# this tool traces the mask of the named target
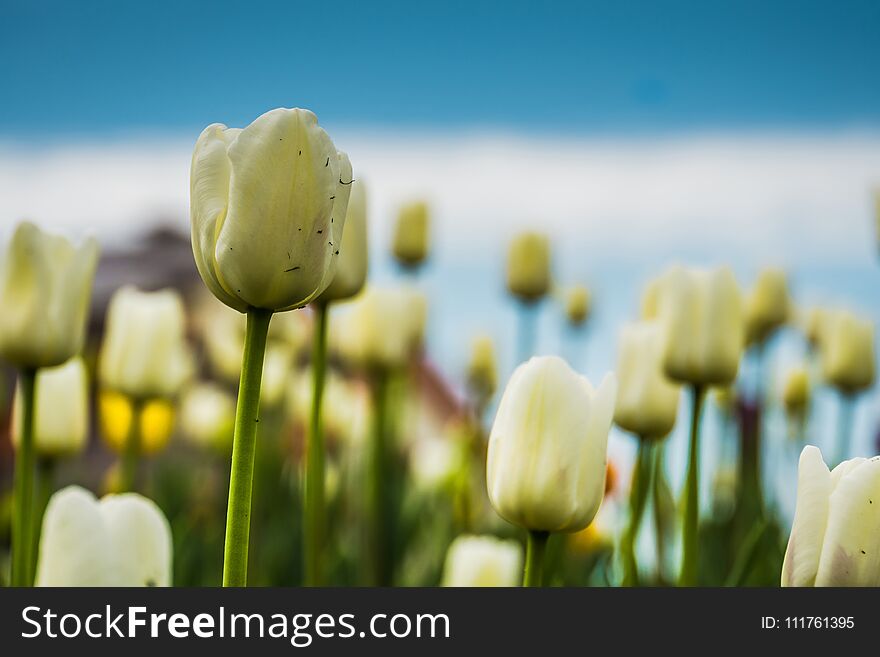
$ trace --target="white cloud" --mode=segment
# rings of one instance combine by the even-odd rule
[[[880,133],[791,134],[725,134],[638,139],[572,139],[468,134],[389,136],[354,132],[337,136],[336,143],[350,153],[357,172],[370,186],[376,245],[385,243],[396,206],[413,196],[425,196],[433,203],[438,244],[461,250],[480,249],[518,228],[536,224],[552,234],[563,249],[581,245],[597,257],[610,252],[623,257],[691,255],[708,251],[716,257],[795,261],[870,262],[875,253],[869,189],[880,181]],[[188,172],[192,139],[165,139],[32,146],[0,145],[0,223],[5,226],[28,216],[48,226],[75,232],[91,230],[116,239],[161,217],[187,228]]]

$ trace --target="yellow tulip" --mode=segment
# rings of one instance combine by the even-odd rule
[[[408,204],[400,209],[395,230],[393,242],[393,253],[398,262],[405,267],[415,267],[422,263],[428,255],[429,241],[429,213],[427,203],[419,201]]]
[[[584,285],[573,285],[565,291],[565,310],[568,321],[572,326],[582,326],[587,320],[591,310],[591,298],[589,290]]]
[[[193,250],[198,271],[211,292],[227,305],[244,313],[250,308],[280,311],[303,307],[326,289],[335,275],[352,180],[351,166],[347,155],[337,151],[328,134],[318,125],[316,116],[308,110],[278,108],[265,113],[243,129],[228,128],[218,123],[204,129],[195,146],[191,168],[191,217]]]
[[[539,300],[547,294],[551,283],[550,264],[550,246],[549,241],[545,235],[532,232],[526,232],[516,236],[510,244],[507,259],[507,288],[514,296],[527,303],[532,303]]]
[[[806,367],[802,366],[798,366],[790,370],[787,374],[784,382],[783,393],[783,403],[788,414],[794,416],[802,416],[806,411],[809,404],[810,396],[810,388],[809,375]]]
[[[469,387],[480,399],[482,404],[493,395],[497,387],[497,365],[494,344],[490,336],[486,335],[477,335],[472,342],[470,359],[467,368],[467,379]]]
[[[0,263],[0,357],[19,368],[37,368],[59,366],[81,351],[84,343],[91,292],[98,256],[98,247],[95,239],[87,239],[77,248],[64,238],[44,233],[32,223],[24,222],[18,225]]]
[[[133,408],[131,400],[124,395],[109,390],[99,392],[99,414],[102,436],[107,444],[118,453],[124,452],[131,425]],[[173,404],[163,399],[152,399],[143,404],[140,415],[140,441],[139,446],[141,454],[150,455],[160,452],[167,444],[173,432],[175,416]]]
[[[861,318],[847,311],[834,311],[825,319],[820,344],[822,374],[825,381],[847,394],[852,394],[868,388],[874,383],[875,375],[874,326],[870,320]]]

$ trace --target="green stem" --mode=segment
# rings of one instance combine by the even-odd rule
[[[653,446],[651,440],[640,436],[637,459],[634,465],[630,493],[629,506],[629,524],[621,539],[621,550],[624,567],[624,586],[639,586],[638,565],[636,555],[636,540],[648,497],[653,466],[652,459]]]
[[[664,517],[665,501],[671,499],[668,489],[665,472],[665,441],[655,445],[653,462],[652,485],[654,523],[656,544],[657,579],[659,583],[665,581],[664,573],[666,561],[666,549],[667,523]]]
[[[368,457],[367,498],[370,565],[368,569],[370,583],[374,586],[388,586],[391,582],[391,568],[390,547],[392,539],[391,532],[391,520],[389,515],[387,462],[388,458],[387,412],[388,400],[388,374],[380,370],[375,372],[372,389],[373,395],[373,424]]]
[[[839,427],[836,464],[839,464],[848,458],[850,450],[854,404],[854,395],[847,393],[842,393],[838,419],[838,427]]]
[[[700,419],[705,389],[700,384],[693,384],[692,389],[692,412],[689,447],[689,454],[685,492],[685,502],[683,528],[682,553],[682,563],[679,584],[686,587],[696,586],[698,569],[698,527],[699,505],[699,431]]]
[[[141,449],[141,422],[144,400],[131,398],[131,417],[125,444],[123,449],[121,465],[120,492],[136,491],[138,475],[138,467]]]
[[[527,543],[526,558],[523,582],[523,587],[540,587],[544,585],[544,558],[550,533],[545,531],[535,531],[529,530],[527,538]]]
[[[223,586],[236,587],[246,586],[253,477],[262,372],[269,325],[273,311],[251,308],[247,314],[247,324],[236,412],[228,502],[224,553]]]
[[[33,554],[38,555],[43,516],[49,500],[54,490],[54,483],[57,460],[52,456],[45,456],[37,460],[37,477],[35,513],[31,533]],[[31,582],[35,580],[37,559],[33,559],[31,565]]]
[[[20,373],[20,383],[22,399],[22,415],[20,439],[15,463],[14,478],[14,512],[12,532],[12,560],[11,585],[21,587],[32,585],[30,576],[33,571],[32,533],[35,457],[34,434],[34,424],[36,400],[35,394],[37,369],[25,368]]]
[[[324,545],[324,520],[325,512],[324,489],[324,445],[322,421],[322,401],[325,381],[327,338],[327,324],[328,306],[326,302],[315,303],[316,325],[314,337],[312,363],[313,391],[309,436],[306,446],[306,469],[305,478],[303,547],[304,565],[304,582],[306,586],[320,586],[322,582],[321,567],[321,557]]]

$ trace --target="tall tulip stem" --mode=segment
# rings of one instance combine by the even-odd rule
[[[36,369],[26,368],[21,371],[20,380],[22,399],[22,418],[20,440],[15,461],[14,480],[14,513],[12,533],[12,544],[11,585],[20,587],[30,586],[33,569],[33,551],[32,528],[33,523],[35,454],[34,436]]]
[[[839,464],[848,458],[850,450],[853,416],[855,403],[853,394],[848,393],[841,393],[841,398],[838,419],[838,427],[837,458],[836,463]]]
[[[680,586],[693,586],[697,585],[698,561],[698,528],[699,506],[699,431],[701,414],[705,391],[704,387],[698,384],[694,384],[691,389],[692,393],[692,411],[689,446],[689,453],[686,482],[682,548],[682,563],[679,582]]]
[[[304,583],[308,586],[320,586],[322,582],[321,561],[324,539],[324,518],[325,512],[324,489],[324,443],[322,421],[322,403],[325,380],[326,364],[328,304],[324,302],[315,303],[316,327],[314,333],[312,362],[313,390],[309,437],[306,446],[306,469],[305,480],[303,549],[304,565]]]
[[[247,324],[241,371],[234,432],[224,552],[223,586],[237,587],[246,586],[247,580],[248,554],[252,491],[257,427],[259,420],[259,405],[263,363],[272,311],[252,308],[247,312]]]
[[[389,381],[388,373],[380,369],[374,373],[372,385],[373,399],[372,431],[369,445],[367,487],[369,550],[370,563],[368,568],[370,583],[375,586],[388,586],[391,582],[391,565],[390,547],[393,540],[389,504],[389,485],[387,468],[388,460],[388,393]]]
[[[527,538],[527,544],[525,565],[523,583],[523,587],[542,587],[544,584],[544,565],[546,548],[550,533],[545,531],[537,531],[529,530]]]
[[[652,473],[654,466],[652,457],[653,453],[653,444],[649,438],[640,437],[639,442],[637,459],[634,466],[629,499],[629,524],[622,538],[621,548],[624,568],[624,586],[639,586],[638,565],[636,555],[636,540],[651,486]]]
[[[120,491],[125,492],[135,491],[137,484],[138,465],[142,447],[141,422],[144,403],[141,399],[131,399],[131,412],[130,421],[121,459],[121,470]]]

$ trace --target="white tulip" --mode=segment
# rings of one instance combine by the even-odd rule
[[[363,183],[356,181],[351,185],[351,192],[336,264],[336,272],[331,283],[317,299],[324,302],[346,299],[356,295],[363,287],[366,281],[368,266],[367,200]]]
[[[573,371],[563,359],[551,356],[532,358],[515,370],[502,396],[489,440],[487,464],[487,483],[489,498],[494,508],[504,519],[530,530],[571,532],[581,530],[591,522],[602,500],[605,482],[607,441],[615,405],[616,381],[613,374],[606,375],[597,391],[587,379]]]
[[[680,395],[680,386],[670,381],[663,372],[661,354],[663,335],[661,325],[655,321],[627,325],[623,327],[620,337],[617,368],[618,386],[614,420],[623,429],[643,438],[661,438],[666,436],[675,425]]]
[[[36,376],[34,443],[37,453],[47,456],[66,456],[82,452],[88,439],[89,417],[88,379],[85,365],[81,357],[76,356],[61,366],[40,369]],[[22,413],[22,399],[20,387],[17,386],[13,403],[12,440],[16,447],[20,441]]]
[[[503,540],[490,536],[463,535],[456,538],[448,548],[443,575],[443,585],[447,587],[514,587],[519,585],[522,575],[523,556],[521,546],[514,540]]]
[[[869,388],[875,380],[874,324],[871,320],[861,318],[847,311],[832,311],[825,317],[819,343],[820,347],[822,376],[825,381],[846,393],[851,394]]]
[[[122,287],[114,294],[108,307],[104,338],[99,358],[99,378],[103,386],[135,398],[170,397],[176,394],[192,373],[191,355],[185,339],[185,320],[182,300],[177,292],[169,289],[156,292],[143,292],[132,287]]]
[[[746,302],[745,314],[746,322],[746,335],[748,343],[756,343],[765,340],[771,333],[788,321],[790,310],[790,304],[787,281],[785,272],[779,269],[769,268],[761,271],[753,289]]]
[[[226,450],[231,449],[235,414],[236,399],[229,393],[215,384],[201,383],[188,388],[182,396],[180,406],[182,435],[197,446]]]
[[[415,267],[422,263],[427,257],[429,248],[429,210],[427,204],[421,200],[404,205],[400,210],[395,228],[392,247],[393,254],[399,263],[406,267]]]
[[[807,445],[800,454],[796,512],[785,556],[781,577],[783,586],[880,586],[880,457],[854,459],[842,462],[830,472],[818,448]]]
[[[64,238],[44,233],[32,223],[24,222],[18,225],[8,245],[0,268],[0,357],[18,367],[27,368],[53,367],[62,364],[81,351],[84,343],[91,292],[98,256],[98,243],[91,237],[76,248]]]
[[[191,217],[193,250],[197,267],[208,288],[224,303],[244,313],[251,307],[275,311],[288,310],[306,305],[329,285],[335,273],[352,181],[351,165],[346,154],[337,151],[328,134],[318,126],[316,116],[308,110],[279,108],[265,113],[244,129],[236,129],[213,123],[204,130],[195,145],[191,168]]]
[[[172,544],[170,527],[163,513],[152,501],[134,493],[106,496],[99,501],[89,492],[77,486],[70,486],[55,493],[50,500],[44,516],[36,580],[37,586],[170,586],[172,574]]]
[[[697,270],[676,266],[666,273],[656,292],[659,296],[659,316],[664,328],[663,364],[667,376],[678,382],[714,386],[729,384],[735,379],[744,343],[743,301],[736,281],[731,271],[726,267],[713,270]]]

